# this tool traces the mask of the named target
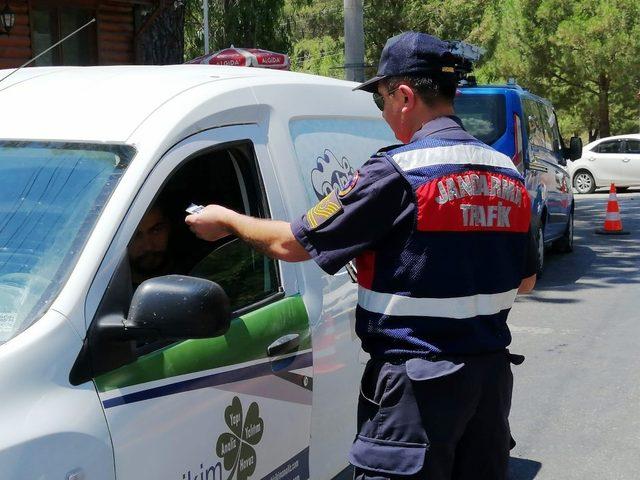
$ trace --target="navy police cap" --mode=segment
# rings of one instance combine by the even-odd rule
[[[387,77],[400,76],[408,76],[441,72],[452,74],[456,72],[456,66],[463,60],[452,53],[452,45],[434,36],[418,32],[408,31],[388,39],[382,51],[378,69],[377,75],[353,89],[371,92],[377,92],[377,83]]]

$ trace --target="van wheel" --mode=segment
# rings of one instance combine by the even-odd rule
[[[562,237],[554,242],[553,249],[554,247],[554,251],[562,253],[569,253],[573,251],[574,231],[574,214],[575,213],[571,212],[565,231]]]
[[[544,225],[540,222],[537,227],[536,234],[537,256],[537,276],[541,276],[544,266],[545,256],[544,233],[543,229]]]
[[[573,187],[581,194],[586,194],[595,192],[596,186],[595,181],[593,177],[589,172],[585,170],[581,170],[575,174],[573,181]]]

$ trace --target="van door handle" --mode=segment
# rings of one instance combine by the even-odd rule
[[[623,158],[622,161],[626,163],[630,161],[630,158]]]
[[[292,352],[298,349],[300,344],[300,338],[299,334],[289,334],[281,337],[276,340],[271,344],[267,348],[267,354],[271,357],[281,355]]]

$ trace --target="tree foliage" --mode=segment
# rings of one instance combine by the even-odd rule
[[[640,2],[636,0],[477,0],[364,0],[365,39],[367,75],[375,74],[380,53],[387,39],[406,30],[422,31],[448,39],[459,39],[483,46],[487,52],[475,71],[480,82],[501,83],[514,76],[522,86],[554,102],[558,111],[561,128],[565,134],[586,133],[589,138],[637,130],[640,115],[637,94],[640,89]],[[294,70],[342,78],[344,74],[343,0],[210,0],[211,50],[230,46],[255,46],[289,53]],[[202,17],[201,0],[186,0],[186,57],[202,54]]]
[[[640,3],[634,0],[601,0],[597,1],[563,0],[505,0],[503,4],[502,27],[498,35],[499,46],[484,71],[493,81],[509,76],[516,76],[533,91],[551,99],[562,113],[561,126],[573,132],[587,131],[590,139],[630,130],[638,116],[638,104],[635,98],[640,77]]]
[[[291,46],[290,35],[290,19],[284,15],[285,0],[209,0],[209,10],[210,48],[211,52],[232,46],[241,47],[262,48],[275,51],[288,52]],[[185,49],[185,58],[194,58],[204,53],[203,15],[202,0],[186,0]]]
[[[292,39],[291,58],[292,70],[339,78],[344,78],[344,45],[343,4],[342,0],[288,0],[285,9],[285,13],[291,20],[291,35]]]

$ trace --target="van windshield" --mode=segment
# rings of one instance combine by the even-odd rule
[[[0,343],[5,342],[29,326],[41,316],[60,290],[77,259],[103,207],[134,154],[133,148],[127,146],[11,141],[0,141]]]
[[[472,135],[488,145],[495,143],[504,133],[506,128],[505,107],[505,97],[501,94],[463,94],[455,97],[454,104],[454,108],[457,116],[461,119],[466,130]]]

